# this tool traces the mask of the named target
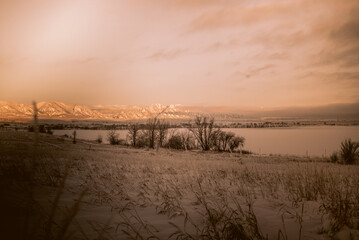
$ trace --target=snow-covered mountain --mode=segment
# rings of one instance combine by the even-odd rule
[[[264,109],[227,107],[216,107],[184,106],[179,104],[166,106],[159,104],[155,104],[147,106],[127,105],[89,105],[67,104],[60,102],[39,102],[37,105],[39,119],[78,120],[111,121],[143,120],[157,116],[168,119],[193,119],[196,115],[203,114],[212,116],[218,121],[259,120],[267,121],[269,119],[273,119],[277,121],[281,119],[290,120],[317,119],[332,120],[359,120],[359,103],[347,104],[335,104],[323,106],[311,107],[300,107]],[[33,105],[6,101],[0,101],[0,121],[26,121],[33,118]]]
[[[115,121],[138,120],[146,119],[158,116],[159,114],[161,118],[180,119],[186,119],[193,116],[194,113],[180,105],[172,105],[166,106],[159,104],[155,104],[148,106],[122,105],[92,105],[94,106],[87,105],[67,104],[60,102],[37,102],[38,116],[41,119],[77,120],[111,120]],[[34,111],[32,104],[24,104],[4,101],[0,101],[0,120],[13,120],[32,119]]]

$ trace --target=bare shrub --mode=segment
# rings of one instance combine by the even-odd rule
[[[340,154],[345,164],[354,164],[356,160],[359,156],[359,143],[354,141],[353,142],[350,138],[345,140],[341,143],[341,149]]]
[[[235,136],[235,134],[231,132],[229,132],[219,131],[217,135],[216,141],[215,143],[215,147],[217,151],[224,151],[229,150],[229,143]]]
[[[217,130],[215,136],[215,150],[220,151],[228,151],[232,152],[233,151],[240,146],[243,146],[244,144],[244,138],[242,137],[236,137],[236,135],[232,132],[226,132],[221,130]]]
[[[137,123],[133,123],[135,124],[131,124],[128,131],[129,131],[128,136],[130,140],[130,144],[134,147],[138,146],[137,145],[137,143],[138,135],[140,134],[141,126]]]
[[[170,137],[167,143],[167,145],[169,148],[176,149],[183,149],[182,139],[180,135],[174,135]]]
[[[244,146],[245,138],[243,137],[239,137],[237,136],[233,138],[229,143],[229,147],[230,151],[232,151],[240,146],[242,147]]]
[[[183,146],[183,149],[188,150],[194,149],[195,147],[195,140],[193,134],[189,131],[187,130],[180,133],[179,134],[179,135],[181,138]]]
[[[107,135],[107,138],[110,144],[112,145],[116,145],[120,144],[121,140],[120,141],[119,134],[115,131],[117,130],[110,130]]]
[[[150,118],[152,119],[148,119],[147,123],[143,132],[146,137],[146,138],[148,141],[148,147],[153,149],[155,148],[155,144],[157,136],[157,131],[159,120],[156,118]]]
[[[183,131],[172,135],[168,140],[166,147],[174,149],[189,150],[190,150],[195,148],[195,144],[193,136],[191,132],[187,130],[188,131]]]
[[[212,119],[208,121],[206,117],[197,116],[194,123],[194,127],[189,128],[189,131],[191,131],[198,142],[202,150],[207,151],[211,150],[215,142],[217,132],[214,128],[214,121],[213,117]]]
[[[136,147],[142,148],[147,147],[149,146],[149,142],[148,133],[144,130],[140,132],[139,132],[137,136],[136,137]]]
[[[164,121],[163,119],[162,121],[158,121],[158,141],[159,147],[164,147],[162,146],[166,143],[165,142],[168,132],[169,127],[169,123]]]
[[[142,132],[142,140],[146,139],[147,141],[147,146],[154,149],[156,145],[157,142],[158,146],[158,147],[162,147],[165,145],[165,141],[168,133],[169,125],[167,122],[159,120],[158,118],[152,118],[148,120],[146,125]],[[133,139],[133,135],[132,134],[132,139]],[[133,140],[132,141],[133,144]]]

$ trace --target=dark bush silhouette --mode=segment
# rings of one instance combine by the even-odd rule
[[[130,125],[129,130],[128,136],[130,141],[130,144],[134,147],[138,146],[137,145],[137,140],[140,133],[141,127],[138,123],[135,123]]]
[[[51,127],[43,125],[38,125],[37,128],[38,128],[38,132],[41,133],[53,134],[53,132],[51,128]],[[28,126],[28,132],[35,132],[34,126]]]
[[[183,145],[181,136],[179,135],[174,135],[170,137],[167,144],[168,147],[174,149],[183,149]]]
[[[223,131],[219,128],[215,129],[214,124],[214,118],[208,121],[206,117],[202,117],[198,116],[195,120],[194,127],[190,127],[189,130],[193,135],[198,143],[201,149],[205,151],[211,150],[222,151],[228,151],[232,152],[233,151],[240,146],[244,146],[245,138],[236,136],[233,132],[227,132]]]
[[[240,137],[236,136],[236,137],[232,139],[233,140],[229,142],[229,147],[230,151],[233,151],[240,146],[243,147],[244,145],[245,139],[244,137]]]
[[[121,140],[120,141],[119,134],[115,131],[117,130],[110,130],[107,135],[107,138],[110,144],[112,145],[116,145],[120,144]]]
[[[184,132],[177,133],[172,135],[168,140],[166,147],[174,149],[190,150],[195,148],[195,144],[193,136],[191,132],[187,131],[182,131]]]
[[[149,145],[149,140],[147,134],[145,132],[141,131],[137,136],[136,141],[136,147],[142,148],[150,146]]]
[[[148,144],[147,144],[149,148],[155,148],[155,144],[158,133],[157,131],[158,127],[159,120],[156,118],[152,118],[148,120],[144,130],[143,131],[144,135],[146,135],[146,139],[148,140]]]
[[[341,143],[341,149],[340,154],[345,164],[354,164],[359,156],[359,143],[354,141],[353,142],[350,138],[345,140]]]
[[[244,144],[245,139],[242,137],[240,137],[236,136],[233,132],[226,132],[221,130],[217,130],[215,136],[215,150],[220,151],[228,151],[232,152],[233,151],[240,146],[243,146]]]
[[[169,127],[169,125],[167,122],[161,121],[157,118],[150,118],[145,125],[134,124],[130,125],[128,134],[128,138],[131,146],[136,147],[144,147],[155,148],[156,143],[158,147],[164,147],[167,136]]]
[[[215,149],[218,151],[229,151],[230,147],[229,149],[230,142],[234,137],[235,139],[235,134],[231,132],[227,132],[219,130],[217,130],[216,137],[215,145]]]
[[[214,128],[214,121],[213,117],[212,119],[208,121],[206,117],[197,116],[194,123],[194,127],[190,127],[189,129],[193,134],[195,138],[200,146],[202,150],[207,151],[211,150],[211,149],[215,143],[217,134],[218,134]]]

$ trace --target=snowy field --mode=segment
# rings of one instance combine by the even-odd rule
[[[187,151],[139,149],[98,144],[93,141],[80,141],[76,144],[60,136],[41,135],[36,146],[34,134],[24,132],[0,132],[0,183],[1,239],[219,239],[359,239],[359,165],[349,166],[329,163],[327,158],[311,157],[244,155],[237,153],[206,153],[199,151]]]

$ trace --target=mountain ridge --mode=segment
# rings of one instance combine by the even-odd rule
[[[285,119],[348,119],[359,120],[359,103],[347,104],[334,104],[322,106],[281,108],[261,109],[260,108],[254,109],[234,107],[214,107],[192,106],[184,106],[180,104],[163,105],[161,104],[154,104],[146,106],[132,105],[95,105],[71,104],[55,101],[45,101],[37,103],[38,115],[39,119],[70,120],[116,121],[144,120],[158,116],[167,119],[180,119],[184,120],[193,118],[197,115],[203,114],[215,117],[217,120],[236,121],[246,119],[272,120]],[[20,103],[9,101],[0,101],[0,121],[15,120],[30,120],[33,116],[33,105]]]
[[[161,113],[161,117],[165,118],[180,119],[185,119],[189,118],[189,111],[185,109],[178,109],[184,107],[178,104],[166,106],[159,104],[153,104],[148,106],[126,105],[92,105],[68,104],[61,102],[50,101],[48,102],[37,102],[38,116],[41,119],[76,120],[107,120],[116,121],[141,120],[151,118]],[[0,101],[0,120],[25,119],[32,119],[34,111],[32,104],[25,104],[8,101]]]

